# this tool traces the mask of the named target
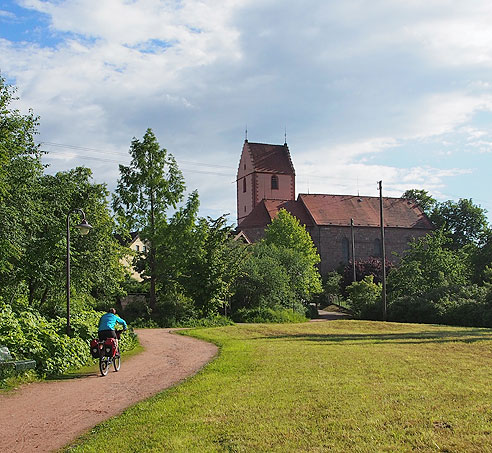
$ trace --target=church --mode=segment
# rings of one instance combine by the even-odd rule
[[[238,229],[251,243],[263,238],[265,228],[276,216],[280,209],[285,209],[299,220],[309,232],[321,258],[320,271],[322,275],[346,265],[352,258],[351,253],[352,249],[351,218],[353,222],[355,260],[363,260],[372,257],[380,258],[382,254],[380,227],[380,198],[354,195],[310,194],[298,194],[296,199],[295,182],[295,171],[287,144],[277,145],[250,142],[245,140],[242,151],[237,174],[237,219]],[[398,256],[406,250],[411,239],[426,235],[434,229],[433,225],[417,204],[407,199],[383,197],[386,259],[392,262],[398,262]]]

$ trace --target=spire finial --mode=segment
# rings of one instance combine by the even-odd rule
[[[245,133],[245,142],[248,142],[248,131],[247,126],[246,124]]]
[[[286,127],[285,125],[284,132],[284,145],[287,145],[287,136]]]

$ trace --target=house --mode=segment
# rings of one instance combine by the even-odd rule
[[[130,272],[130,276],[134,279],[138,281],[143,281],[141,274],[135,270],[133,266],[133,262],[135,254],[147,254],[147,246],[141,239],[138,232],[131,232],[130,235],[129,241],[125,241],[120,235],[116,235],[116,237],[121,244],[127,247],[133,251],[125,256],[119,262],[124,265]]]
[[[250,241],[255,242],[262,238],[266,227],[278,213],[280,209],[285,209],[297,218],[310,234],[321,258],[320,271],[323,275],[348,263],[351,258],[351,218],[353,222],[355,260],[382,256],[380,228],[380,197],[372,197],[349,195],[315,194],[300,194],[295,198],[295,172],[287,144],[279,145],[251,143],[246,140],[243,146],[237,176],[237,201],[238,231],[243,233]],[[406,250],[412,239],[423,236],[433,230],[433,225],[417,204],[407,199],[383,197],[386,259],[397,263],[399,254]]]

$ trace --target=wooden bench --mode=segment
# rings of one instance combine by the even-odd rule
[[[0,346],[0,372],[7,370],[18,372],[21,372],[27,370],[36,368],[36,362],[33,360],[14,360],[6,346]]]

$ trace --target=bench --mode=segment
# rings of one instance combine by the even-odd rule
[[[27,370],[36,368],[36,362],[33,360],[14,360],[6,346],[0,346],[0,376],[3,370],[11,370],[17,372],[21,372]]]

